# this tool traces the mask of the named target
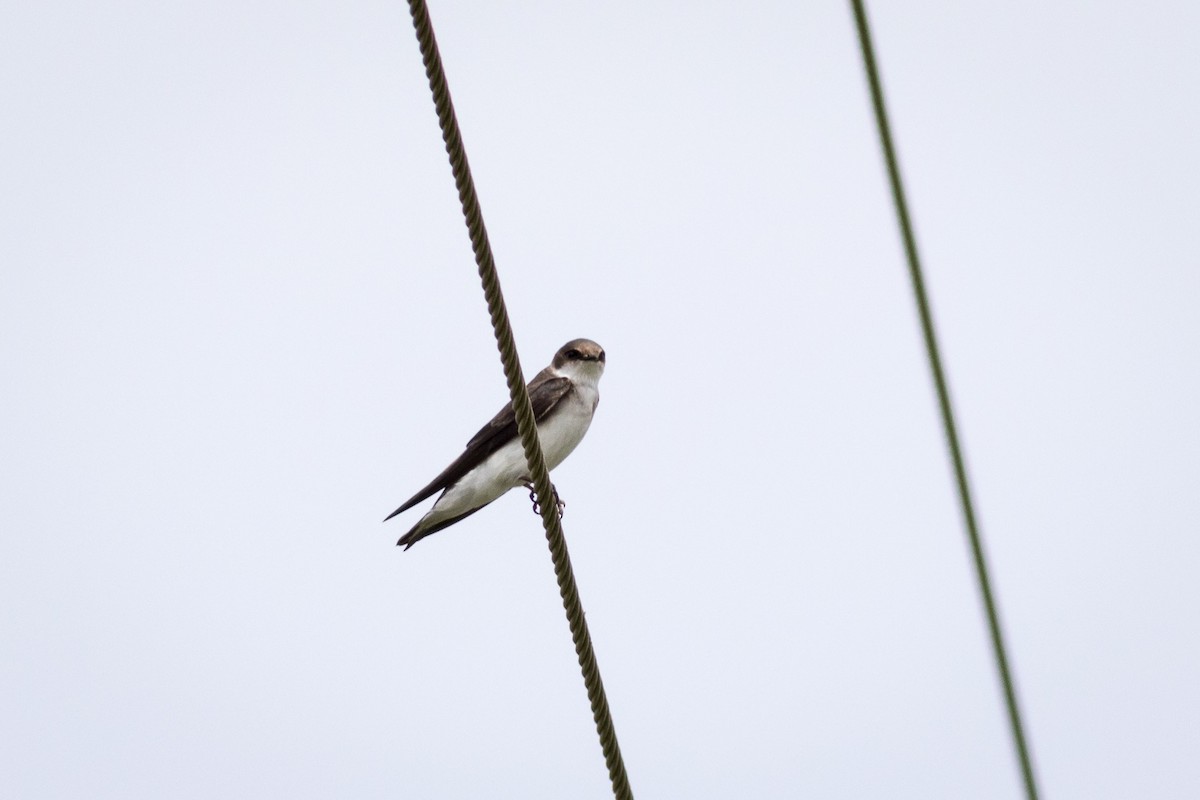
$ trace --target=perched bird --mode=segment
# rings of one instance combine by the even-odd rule
[[[443,492],[433,506],[397,543],[408,549],[418,541],[471,515],[517,486],[531,487],[531,481],[513,410],[509,403],[469,441],[464,452],[431,482],[386,518],[385,522],[438,492]],[[576,448],[588,429],[599,400],[598,381],[604,370],[606,357],[600,345],[588,339],[575,339],[562,346],[556,353],[550,366],[539,372],[527,387],[547,468],[553,470]]]

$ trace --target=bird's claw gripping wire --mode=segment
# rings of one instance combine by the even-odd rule
[[[526,481],[521,484],[530,491],[529,497],[533,507],[533,512],[540,517],[541,511],[541,507],[538,501],[536,489],[532,481]],[[556,488],[552,483],[551,487],[554,494],[555,502],[560,519],[563,517],[566,504],[559,496]]]

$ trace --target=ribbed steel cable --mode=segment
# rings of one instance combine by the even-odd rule
[[[511,398],[526,459],[529,466],[561,596],[604,755],[614,795],[619,800],[632,800],[632,794],[616,735],[577,588],[553,490],[536,431],[536,424],[519,360],[491,249],[427,8],[424,0],[409,0],[410,11],[468,230]]]
[[[1001,680],[1015,749],[1028,800],[1037,800],[1038,793],[1031,755],[1024,732],[1012,671],[1009,665],[996,602],[993,593],[981,537],[976,520],[964,456],[960,443],[925,286],[917,248],[887,114],[863,0],[851,0],[881,144],[885,159],[894,203],[901,231],[928,358],[936,389],[944,430],[954,469],[963,516],[973,557],[976,575],[983,601],[995,659]]]

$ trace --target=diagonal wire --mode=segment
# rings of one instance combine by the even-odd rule
[[[524,451],[539,501],[540,510],[557,580],[605,759],[614,795],[619,800],[632,800],[632,795],[577,589],[555,499],[546,501],[555,497],[538,438],[535,423],[495,265],[427,8],[424,0],[409,0],[409,7],[473,248],[508,386]]]
[[[946,438],[952,461],[978,582],[983,600],[995,658],[1002,684],[1014,744],[1028,800],[1037,800],[1038,792],[1030,752],[1024,732],[1012,672],[1008,662],[997,606],[992,590],[981,537],[976,520],[965,463],[952,410],[947,381],[941,361],[931,312],[925,289],[916,243],[908,210],[889,124],[863,0],[851,0],[880,139],[886,162],[891,189],[903,240],[929,362],[936,388]]]

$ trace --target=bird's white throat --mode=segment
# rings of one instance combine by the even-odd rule
[[[569,378],[578,387],[595,391],[598,386],[598,381],[604,370],[604,363],[597,361],[570,361],[552,370],[558,375]]]

